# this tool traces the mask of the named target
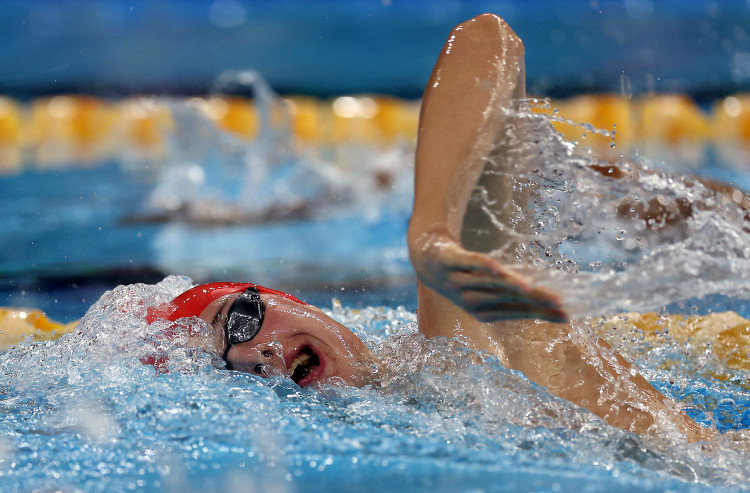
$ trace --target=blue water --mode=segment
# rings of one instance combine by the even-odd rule
[[[411,196],[393,197],[396,207],[375,203],[376,215],[346,200],[306,220],[292,219],[266,224],[195,224],[188,221],[152,219],[164,211],[148,207],[149,199],[159,184],[159,175],[152,170],[135,168],[114,161],[81,169],[73,167],[51,170],[28,168],[17,174],[0,176],[0,251],[0,306],[28,306],[40,308],[56,320],[76,321],[105,290],[122,283],[157,281],[170,272],[178,272],[202,281],[232,278],[275,286],[303,296],[311,302],[325,304],[335,295],[353,306],[399,303],[415,306],[414,278],[407,256],[405,238]],[[237,181],[231,174],[219,186]]]
[[[172,143],[171,159],[142,168],[121,161],[54,169],[28,168],[0,180],[0,306],[35,306],[61,322],[85,318],[78,331],[55,342],[22,346],[0,356],[0,491],[438,491],[731,491],[747,489],[750,455],[719,441],[705,451],[668,434],[656,439],[641,438],[611,427],[496,363],[449,340],[424,341],[414,330],[416,299],[404,241],[409,209],[408,181],[399,174],[403,188],[383,194],[363,186],[345,200],[331,201],[342,189],[321,187],[305,156],[294,156],[282,179],[309,184],[306,197],[323,197],[312,216],[265,224],[198,225],[148,205],[164,196],[165,172],[193,165],[218,172],[187,201],[201,206],[216,195],[235,205],[245,195],[256,200],[266,189],[247,191],[217,138],[203,133],[194,156]],[[750,88],[748,17],[747,1],[582,2],[496,1],[236,2],[244,12],[243,23],[209,13],[213,3],[231,7],[235,2],[81,2],[0,2],[0,90],[21,98],[63,91],[205,93],[223,69],[259,69],[278,90],[321,94],[372,91],[418,97],[450,26],[485,10],[503,15],[526,42],[530,93],[559,95],[596,90],[615,92],[686,91],[697,97],[721,95]],[[301,390],[286,380],[263,380],[226,370],[206,353],[163,342],[159,349],[170,356],[171,373],[158,375],[138,359],[159,344],[132,307],[167,300],[189,283],[175,278],[153,286],[170,273],[189,275],[196,281],[226,279],[254,281],[282,288],[322,307],[358,333],[389,364],[381,388]],[[750,426],[748,375],[676,344],[648,347],[635,358],[645,376],[661,391],[685,405],[693,418],[727,433]],[[749,301],[716,294],[672,302],[664,311],[690,314],[732,310],[750,318]],[[699,173],[750,189],[750,173],[726,166],[710,151]],[[356,169],[342,181],[348,186],[361,185]],[[191,121],[179,120],[192,143]],[[406,175],[410,174],[408,152],[400,158]]]
[[[114,161],[89,169],[28,170],[0,178],[2,244],[0,305],[39,307],[58,320],[75,320],[88,311],[76,332],[55,342],[22,346],[0,357],[0,487],[5,490],[303,491],[308,489],[374,491],[397,487],[401,491],[665,491],[735,490],[746,486],[750,455],[718,440],[710,453],[667,433],[657,439],[641,438],[611,427],[581,409],[556,398],[486,355],[473,353],[454,341],[422,339],[415,331],[415,291],[404,242],[411,196],[409,178],[387,194],[363,185],[361,167],[342,177],[359,192],[330,201],[331,183],[316,181],[320,171],[302,154],[283,177],[310,185],[307,197],[321,197],[308,217],[261,224],[205,224],[169,214],[153,205],[174,192],[165,191],[191,162],[176,150],[177,158],[147,170]],[[170,278],[154,286],[168,271],[190,275],[196,280],[230,279],[255,281],[287,289],[324,308],[356,332],[388,365],[378,388],[301,390],[285,379],[263,380],[226,370],[204,352],[159,340],[143,320],[144,307],[170,299],[191,284],[189,279]],[[747,373],[729,369],[729,380],[712,376],[728,372],[721,363],[673,344],[637,353],[635,361],[655,387],[685,405],[692,417],[725,433],[750,426]],[[220,140],[204,136],[205,168],[223,171],[180,199],[201,207],[225,185],[238,188],[237,171],[221,151]],[[713,294],[704,298],[675,301],[666,310],[686,314],[730,310],[749,316],[747,300]],[[139,361],[156,347],[170,357],[171,373],[159,375]],[[747,175],[713,161],[703,172],[744,186]],[[395,154],[399,170],[409,176],[409,152]],[[226,204],[250,207],[241,200],[252,192],[224,196]],[[269,158],[253,146],[247,152],[253,158]],[[366,171],[374,163],[358,162]]]
[[[150,256],[150,244],[156,229],[147,225],[128,226],[118,222],[132,212],[147,198],[148,189],[136,174],[126,172],[118,163],[103,163],[95,167],[79,169],[72,167],[55,170],[26,169],[21,173],[0,177],[0,207],[4,212],[0,221],[0,226],[5,234],[0,239],[0,248],[4,253],[0,263],[0,277],[9,278],[67,276],[144,264]]]
[[[76,332],[55,342],[20,348],[1,356],[0,484],[7,491],[29,490],[300,491],[311,489],[373,491],[396,487],[401,491],[635,491],[719,491],[743,486],[749,458],[719,444],[712,454],[668,436],[652,441],[609,427],[599,419],[553,396],[485,355],[477,362],[463,345],[445,340],[426,341],[415,332],[413,312],[394,308],[334,309],[330,313],[354,329],[389,365],[380,389],[327,386],[320,390],[302,390],[286,379],[260,380],[250,375],[224,370],[205,353],[168,343],[159,347],[170,359],[171,373],[158,375],[138,358],[154,350],[138,301],[155,304],[184,289],[188,279],[171,279],[157,286],[130,286],[111,293],[91,309]],[[692,377],[669,382],[675,375],[646,369],[652,381],[667,394],[694,405],[697,418],[714,408],[722,430],[746,425],[750,394],[739,385]]]

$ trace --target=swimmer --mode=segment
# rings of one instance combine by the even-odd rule
[[[288,376],[302,387],[333,380],[352,386],[363,386],[369,383],[374,372],[375,360],[363,342],[347,328],[324,314],[319,308],[305,303],[290,294],[249,283],[226,283],[219,282],[196,286],[183,293],[167,304],[149,310],[147,316],[149,324],[159,320],[177,321],[189,317],[198,317],[208,324],[210,337],[196,341],[222,357],[229,369],[247,372],[264,377],[275,375]],[[151,360],[146,362],[159,367],[161,362]]]
[[[518,370],[556,395],[585,408],[615,426],[637,433],[656,433],[664,424],[676,427],[691,441],[708,439],[715,433],[695,423],[596,335],[574,331],[556,293],[530,286],[527,281],[488,255],[465,249],[461,241],[462,229],[473,219],[466,214],[469,200],[491,148],[509,123],[500,110],[510,105],[513,99],[525,97],[523,44],[502,18],[486,13],[455,27],[443,48],[427,86],[422,103],[416,159],[415,202],[408,233],[409,254],[418,278],[418,328],[426,337],[462,337],[473,349],[491,352],[507,367]],[[211,336],[202,343],[223,357],[228,368],[264,376],[286,375],[303,387],[331,381],[360,387],[372,383],[379,362],[350,330],[325,315],[322,311],[287,294],[251,284],[215,283],[194,287],[167,304],[149,311],[149,322],[198,317],[207,323]]]

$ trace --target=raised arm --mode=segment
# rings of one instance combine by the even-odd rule
[[[484,14],[455,27],[445,44],[428,83],[422,102],[416,160],[415,202],[408,235],[410,255],[420,283],[482,321],[532,317],[558,321],[565,318],[558,296],[545,291],[531,288],[525,280],[485,254],[467,251],[460,243],[461,231],[468,201],[482,171],[486,157],[508,123],[501,110],[512,103],[513,98],[525,97],[523,43],[502,19],[492,14]],[[423,314],[433,304],[430,296],[419,296]],[[422,295],[428,292],[421,286]]]
[[[508,367],[524,372],[531,380],[548,388],[550,392],[588,409],[615,426],[640,433],[659,430],[661,423],[671,423],[692,440],[710,438],[714,432],[702,428],[678,410],[675,404],[663,396],[602,340],[582,327],[573,328],[570,324],[545,322],[536,319],[557,321],[566,317],[555,294],[530,287],[524,279],[483,253],[468,251],[460,243],[468,201],[493,145],[510,124],[502,109],[510,104],[513,98],[524,96],[523,46],[504,21],[493,15],[485,14],[460,25],[453,30],[439,58],[424,95],[417,148],[415,204],[408,239],[411,259],[418,276],[419,328],[426,336],[463,336],[471,347],[493,353]]]
[[[478,179],[487,156],[503,123],[499,109],[510,105],[512,99],[525,97],[523,46],[521,41],[503,20],[491,14],[484,14],[454,28],[445,44],[428,83],[422,103],[416,161],[416,196],[410,231],[410,239],[423,233],[441,229],[454,238],[459,238],[463,217],[470,194]]]

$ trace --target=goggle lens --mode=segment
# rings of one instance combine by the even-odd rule
[[[256,336],[260,330],[263,322],[265,309],[260,297],[260,293],[256,287],[249,287],[235,300],[227,313],[227,320],[225,328],[228,345],[233,345],[238,344],[252,340]]]

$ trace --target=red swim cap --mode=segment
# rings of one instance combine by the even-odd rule
[[[260,293],[278,295],[304,305],[306,304],[290,294],[249,283],[240,283],[219,282],[199,285],[184,292],[169,302],[156,307],[150,307],[147,312],[146,319],[149,324],[157,320],[162,319],[174,322],[180,318],[191,317],[198,317],[211,302],[225,295],[242,292],[251,287],[255,287]],[[140,362],[154,367],[158,373],[169,373],[168,358],[165,354],[155,354],[142,357]],[[176,323],[169,328],[161,331],[159,337],[171,340],[179,330]]]
[[[278,295],[304,305],[305,303],[290,294],[250,283],[217,282],[199,285],[188,290],[178,296],[168,303],[163,304],[157,307],[148,308],[146,319],[149,324],[159,319],[175,321],[181,318],[194,316],[198,317],[209,304],[220,297],[241,292],[251,287],[255,287],[260,293]]]

